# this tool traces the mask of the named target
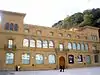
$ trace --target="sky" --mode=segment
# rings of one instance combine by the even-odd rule
[[[26,13],[26,15],[24,19],[24,23],[26,24],[30,24],[44,26],[51,27],[52,25],[60,20],[63,20],[66,16],[71,15],[77,12],[82,12],[87,9],[98,8],[100,7],[100,0],[0,0],[0,10],[4,10],[17,12]]]

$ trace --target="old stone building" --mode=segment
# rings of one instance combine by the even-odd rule
[[[59,69],[60,64],[65,66],[65,68],[88,67],[91,66],[100,66],[100,49],[99,32],[98,34],[99,28],[87,26],[80,28],[73,28],[69,30],[63,29],[54,28],[32,25],[28,24],[24,24],[23,21],[25,15],[24,13],[20,13],[5,11],[0,11],[0,69],[3,70],[13,70],[15,69],[15,65],[19,65],[21,66],[21,70],[34,70],[53,69]]]

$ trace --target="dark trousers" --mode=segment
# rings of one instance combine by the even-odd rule
[[[64,73],[64,66],[60,66],[60,72],[62,72],[63,71]]]

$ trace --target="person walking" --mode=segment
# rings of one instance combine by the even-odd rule
[[[17,72],[18,70],[18,66],[16,64],[15,69]]]
[[[64,73],[65,66],[63,64],[62,69]]]
[[[60,65],[60,72],[62,72],[62,65]]]

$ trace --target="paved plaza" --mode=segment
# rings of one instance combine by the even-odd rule
[[[0,72],[0,75],[100,75],[100,67],[90,67],[88,68],[77,68],[69,69],[65,69],[65,72],[59,72],[59,70],[53,70],[39,71],[27,71],[13,72]]]

